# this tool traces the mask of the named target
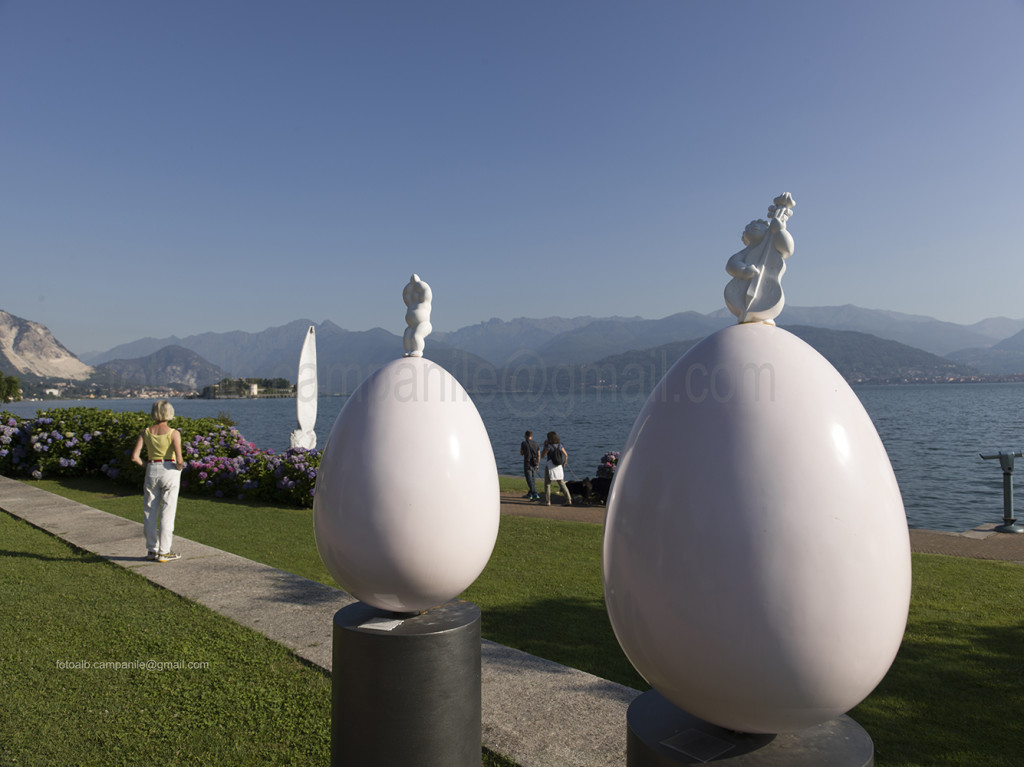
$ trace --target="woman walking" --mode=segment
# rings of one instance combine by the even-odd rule
[[[567,453],[562,445],[556,432],[552,431],[547,433],[547,437],[540,455],[547,458],[545,473],[545,499],[546,505],[550,505],[550,490],[552,481],[558,482],[565,498],[564,506],[572,506],[572,500],[564,479],[564,471],[563,467],[567,461]]]
[[[163,562],[179,559],[181,555],[171,551],[177,500],[183,463],[180,432],[167,424],[174,416],[173,406],[165,398],[153,404],[151,414],[154,423],[141,433],[135,445],[131,460],[137,464],[146,466],[144,489],[144,528],[147,550],[147,560]],[[147,453],[148,463],[144,464],[140,456],[144,446]]]

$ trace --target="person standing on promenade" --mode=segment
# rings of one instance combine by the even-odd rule
[[[547,458],[545,473],[545,497],[546,505],[550,505],[550,488],[552,480],[558,482],[566,500],[563,505],[572,506],[572,500],[564,479],[564,466],[567,461],[567,452],[561,444],[556,432],[552,431],[548,434],[540,455]]]
[[[539,500],[540,498],[535,486],[535,476],[536,472],[539,467],[539,449],[532,438],[532,431],[528,430],[524,434],[524,439],[521,445],[520,453],[524,459],[524,475],[526,479],[528,487],[527,499],[532,500]]]
[[[180,555],[171,551],[177,498],[179,493],[181,472],[184,466],[180,432],[167,424],[174,416],[174,408],[168,400],[162,399],[153,404],[151,414],[154,423],[140,434],[134,448],[131,460],[137,464],[146,466],[144,489],[144,527],[148,560],[162,562],[179,559]],[[144,446],[147,452],[148,463],[144,464],[140,456]]]

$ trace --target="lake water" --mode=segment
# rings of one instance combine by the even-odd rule
[[[959,531],[1002,519],[1002,475],[997,461],[982,461],[978,452],[994,453],[1002,449],[1021,449],[1024,439],[1024,384],[946,384],[903,386],[863,386],[854,388],[873,420],[887,450],[903,495],[909,524],[913,527]],[[539,444],[548,430],[557,430],[571,457],[567,478],[594,476],[599,459],[607,451],[621,449],[646,396],[616,392],[595,392],[584,395],[553,395],[499,394],[473,397],[488,430],[500,474],[521,475],[519,447],[524,430],[531,428]],[[221,400],[174,400],[177,415],[202,418],[228,412],[245,438],[262,448],[284,451],[297,416],[293,399]],[[16,402],[0,407],[20,416],[31,416],[42,407],[90,406],[118,411],[149,411],[150,400]],[[346,397],[323,397],[318,401],[317,437],[322,449]]]

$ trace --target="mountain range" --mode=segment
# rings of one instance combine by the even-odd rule
[[[329,321],[317,324],[305,318],[258,332],[206,333],[187,337],[145,338],[77,359],[41,325],[0,311],[0,372],[47,378],[175,386],[195,390],[226,377],[295,378],[301,344],[310,325],[316,328],[321,393],[350,393],[366,375],[402,354],[402,337],[381,328],[350,332]],[[463,380],[485,388],[522,385],[515,377],[526,371],[550,371],[569,368],[613,371],[638,357],[674,361],[692,343],[736,321],[725,309],[712,313],[683,312],[659,319],[603,317],[493,319],[449,332],[435,332],[427,341],[427,356]],[[997,317],[970,325],[959,325],[924,316],[847,306],[834,307],[787,307],[778,324],[809,341],[850,380],[941,380],[985,374],[1024,374],[1024,321]]]

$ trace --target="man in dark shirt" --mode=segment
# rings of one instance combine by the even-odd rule
[[[522,443],[520,452],[524,459],[524,473],[528,486],[528,493],[526,498],[530,500],[539,500],[540,498],[535,486],[535,476],[536,472],[539,467],[539,449],[532,439],[532,431],[528,430],[525,433],[525,437]]]

